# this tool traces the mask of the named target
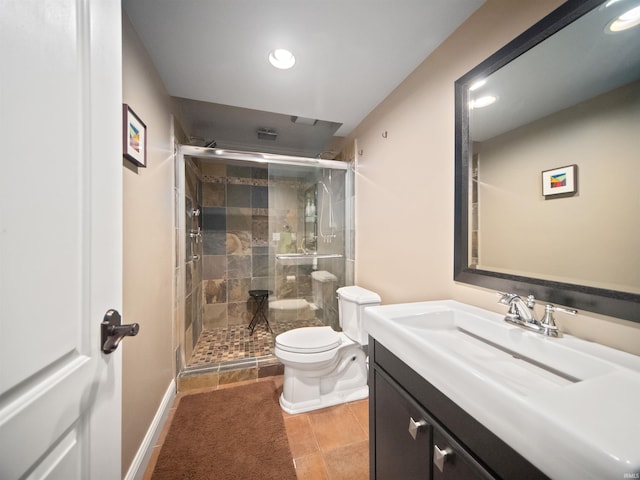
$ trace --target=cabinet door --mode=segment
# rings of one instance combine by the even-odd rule
[[[399,480],[429,479],[431,468],[431,435],[432,427],[427,421],[427,417],[423,410],[402,390],[391,380],[388,380],[376,370],[374,375],[375,403],[375,471],[375,480]]]
[[[480,465],[456,442],[439,428],[433,427],[433,480],[466,480],[493,479],[493,477]]]

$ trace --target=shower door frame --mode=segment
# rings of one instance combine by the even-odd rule
[[[355,254],[354,247],[355,243],[354,234],[355,229],[354,208],[354,183],[355,167],[353,162],[347,162],[308,157],[292,156],[268,153],[233,150],[178,144],[176,148],[175,163],[175,183],[174,187],[175,203],[175,225],[176,241],[175,281],[176,295],[174,314],[174,324],[177,337],[174,346],[176,357],[176,376],[187,369],[187,360],[185,356],[185,339],[186,254],[186,208],[184,195],[185,191],[185,157],[215,160],[232,160],[243,163],[247,166],[256,165],[287,165],[320,168],[326,168],[336,170],[345,170],[345,281],[347,285],[353,283]]]

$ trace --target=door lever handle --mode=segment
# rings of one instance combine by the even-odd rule
[[[138,334],[139,330],[139,324],[135,323],[132,324],[122,325],[120,313],[110,308],[106,313],[101,325],[101,339],[102,351],[107,354],[109,354],[116,350],[122,339],[126,336],[134,336]]]

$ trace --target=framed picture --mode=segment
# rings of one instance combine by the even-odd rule
[[[146,157],[147,143],[146,126],[138,116],[134,112],[129,105],[123,103],[123,153],[124,157],[141,167],[146,167]]]
[[[568,194],[575,193],[577,189],[577,179],[576,175],[577,169],[577,165],[570,165],[550,170],[542,171],[542,192],[545,197],[561,194]]]

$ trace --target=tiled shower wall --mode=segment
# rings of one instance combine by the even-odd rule
[[[200,171],[195,161],[186,157],[185,162],[185,261],[185,338],[185,356],[188,360],[203,328],[203,318],[202,305],[200,299],[202,295],[202,252],[203,248],[201,232],[202,210],[201,206],[202,200],[202,185]]]
[[[248,291],[252,289],[271,289],[269,266],[269,221],[268,168],[246,167],[207,163],[203,162],[201,166],[202,184],[203,269],[202,274],[203,326],[208,330],[234,325],[249,323],[252,305],[249,301]]]
[[[317,265],[289,265],[275,258],[276,252],[296,252],[305,233],[305,193],[316,182],[313,177],[307,178],[275,176],[270,179],[268,167],[226,165],[185,157],[184,169],[184,207],[185,216],[184,247],[185,257],[184,282],[185,287],[184,308],[184,356],[187,363],[203,330],[214,330],[236,325],[248,325],[255,306],[249,299],[248,291],[252,289],[272,289],[271,298],[297,298],[312,301],[311,275],[314,268],[330,271],[336,275],[337,283],[326,286],[333,290],[326,298],[333,298],[336,286],[344,285],[349,275],[345,270],[345,258],[319,260]],[[335,189],[334,205],[338,226],[336,237],[329,242],[320,240],[317,245],[319,253],[344,253],[344,201],[344,178],[334,176],[333,182]],[[337,327],[337,302],[325,311],[271,311],[271,321],[284,321],[307,320],[315,315],[325,323]],[[282,238],[291,238],[291,245],[283,245]],[[193,214],[199,209],[200,215]]]
[[[305,183],[301,178],[279,176],[270,178],[270,206],[271,234],[276,236],[272,243],[273,250],[274,280],[274,291],[277,298],[284,299],[297,298],[311,300],[311,279],[310,274],[312,269],[311,265],[293,265],[280,261],[276,261],[275,253],[296,253],[304,236]],[[296,315],[306,320],[310,315],[309,311],[290,312],[277,310],[271,312],[272,318],[277,321],[282,320],[296,320]]]

